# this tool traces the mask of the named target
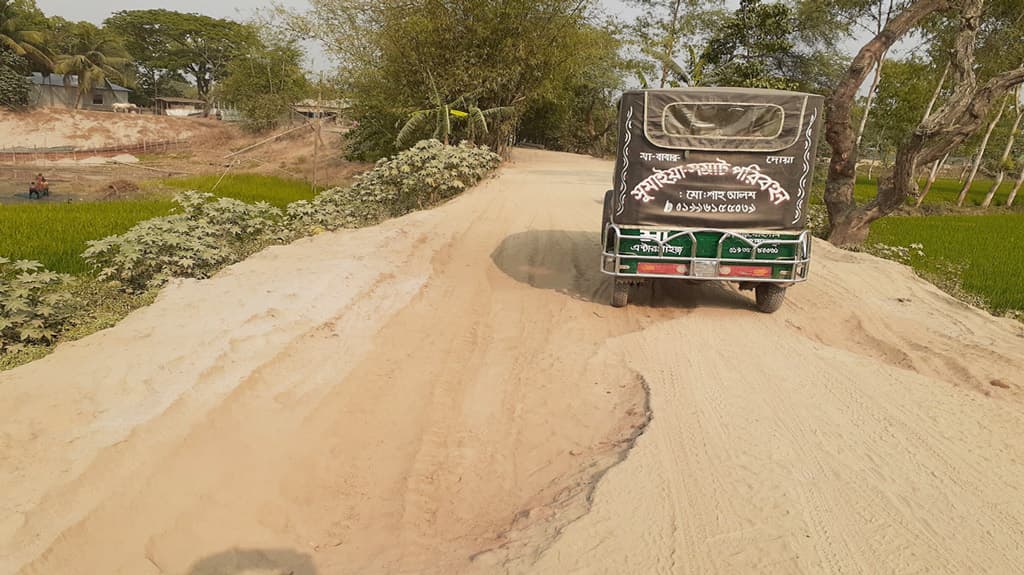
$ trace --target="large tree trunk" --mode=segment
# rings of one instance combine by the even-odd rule
[[[857,158],[856,135],[851,122],[852,105],[856,94],[872,67],[891,46],[925,18],[938,11],[949,9],[951,5],[950,0],[915,0],[896,16],[888,21],[880,33],[864,45],[853,59],[847,71],[826,103],[827,112],[826,139],[832,151],[825,193],[825,201],[832,228],[829,240],[838,245],[862,243],[867,234],[867,226],[870,222],[867,212],[858,209],[854,196]]]
[[[924,113],[922,120],[927,120],[930,115],[939,96],[942,88],[947,77],[950,68],[950,64],[948,61],[940,78],[940,81],[936,87]]]
[[[871,86],[867,96],[864,110],[857,133],[856,146],[859,150],[864,131],[866,126],[873,102],[878,84],[880,80],[882,66],[887,52],[883,51],[880,55],[878,60],[874,68],[874,73]],[[870,171],[868,177],[870,178]]]
[[[878,36],[862,49],[851,65],[850,71],[830,100],[830,109],[840,112],[838,125],[829,125],[827,135],[833,151],[830,179],[826,186],[826,200],[833,226],[829,240],[838,245],[864,242],[871,222],[897,209],[918,188],[914,177],[918,165],[932,162],[955,149],[961,142],[979,129],[997,102],[1012,88],[1024,81],[1024,66],[997,75],[982,86],[978,87],[974,69],[974,44],[981,17],[983,0],[963,0],[957,5],[960,16],[960,28],[956,36],[951,60],[954,72],[954,92],[940,110],[919,125],[908,140],[898,150],[893,172],[880,180],[876,197],[859,208],[852,197],[852,179],[846,165],[854,152],[848,112],[853,93],[845,93],[845,98],[835,96],[849,87],[847,82],[858,65],[864,66],[865,51],[875,42],[883,42]],[[937,0],[917,0],[887,25],[887,29],[912,13],[919,19],[949,5]],[[900,37],[889,35],[888,42]]]
[[[948,153],[944,155],[942,159],[933,162],[925,187],[919,195],[915,205],[916,207],[920,207],[933,185],[937,177],[938,172],[945,163],[949,155]]]
[[[990,207],[992,201],[998,189],[1004,180],[1006,171],[1005,167],[1009,159],[1015,140],[1016,133],[1024,116],[1024,109],[1022,109],[1019,100],[1019,89],[1015,92],[1016,112],[1016,116],[1008,138],[1006,146],[1000,160],[997,177],[995,181],[986,195],[981,205],[982,209]]]
[[[1019,174],[1014,186],[1009,195],[1006,203],[1006,207],[1012,207],[1016,196],[1018,191],[1024,183],[1024,165],[1019,168]]]
[[[1000,120],[1009,98],[1005,98],[1003,105],[999,109],[995,117],[989,125],[979,146],[979,150],[969,173],[961,191],[957,199],[957,206],[962,207],[964,201],[973,183],[984,157],[988,142],[993,131]]]
[[[916,200],[915,207],[920,207],[933,185],[937,177],[938,172],[945,163],[949,156],[948,152],[943,158],[932,163],[925,187],[921,192]],[[928,120],[934,108],[950,69],[950,64],[948,61],[943,72],[923,115],[922,121]]]

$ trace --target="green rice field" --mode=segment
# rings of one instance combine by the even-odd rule
[[[86,248],[86,241],[123,233],[142,220],[168,214],[174,207],[170,193],[144,199],[100,202],[52,203],[25,203],[0,206],[0,255],[7,258],[36,260],[53,271],[76,274],[86,273],[90,270],[80,255]],[[267,176],[243,174],[226,176],[214,192],[217,196],[233,198],[248,202],[266,201],[280,208],[295,200],[312,198],[315,194],[307,183]],[[163,185],[182,190],[211,190],[221,177],[216,175],[164,180]]]
[[[963,185],[958,180],[952,179],[937,179],[923,202],[924,205],[946,204],[954,205]],[[993,183],[993,180],[978,178],[973,182],[963,206],[979,206]],[[876,192],[877,179],[858,175],[854,193],[857,201],[862,203],[873,198]],[[992,206],[1003,206],[1015,182],[1015,178],[1010,176],[1002,183],[993,199]],[[910,198],[907,203],[912,206],[916,203],[916,198]],[[922,180],[918,183],[922,191],[926,182]],[[1023,196],[1017,201],[1024,202],[1024,197],[1020,191],[1017,196]]]
[[[895,246],[907,246],[914,243],[923,245],[924,257],[913,255],[910,265],[924,274],[949,275],[948,264],[961,268],[960,279],[962,289],[982,297],[993,310],[1024,310],[1024,213],[984,215],[951,215],[916,217],[890,217],[877,221],[872,225],[869,243],[879,242]]]
[[[250,203],[264,201],[281,208],[294,201],[312,199],[315,193],[308,182],[251,174],[226,175],[222,181],[219,175],[208,175],[162,180],[163,185],[182,190],[190,190],[213,191],[217,196],[233,198]]]
[[[21,204],[0,206],[0,256],[12,259],[25,259],[38,261],[51,270],[66,273],[85,273],[89,268],[79,255],[86,249],[86,241],[123,233],[142,220],[167,214],[174,206],[170,199],[99,202]]]

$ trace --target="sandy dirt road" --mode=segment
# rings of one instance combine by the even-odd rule
[[[598,221],[610,163],[569,155],[523,151],[496,178],[438,209],[357,231],[323,235],[266,251],[206,282],[180,282],[115,328],[63,347],[42,361],[0,375],[0,574],[296,574],[300,575],[412,573],[1024,573],[1024,328],[965,307],[893,263],[816,244],[811,282],[791,290],[788,304],[774,316],[755,313],[747,296],[724,286],[657,284],[640,289],[629,309],[609,308],[609,284],[598,272]]]

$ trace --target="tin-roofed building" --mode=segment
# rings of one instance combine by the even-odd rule
[[[90,109],[109,110],[114,103],[127,103],[130,90],[107,80],[97,85],[87,95],[82,95],[80,102],[78,77],[76,75],[44,74],[36,72],[27,79],[31,82],[30,101],[32,105],[44,107],[58,107],[75,108],[77,103],[81,108]]]

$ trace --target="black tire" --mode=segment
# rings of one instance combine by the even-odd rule
[[[787,288],[776,284],[766,283],[762,283],[755,288],[755,295],[757,308],[762,312],[767,313],[773,313],[780,309],[784,301]]]
[[[600,230],[602,241],[602,245],[605,245],[605,228],[607,223],[611,221],[612,211],[612,199],[613,190],[608,190],[604,197],[602,218]]]
[[[629,283],[623,280],[615,279],[614,284],[611,302],[611,306],[619,308],[624,307],[628,304],[629,294]]]

